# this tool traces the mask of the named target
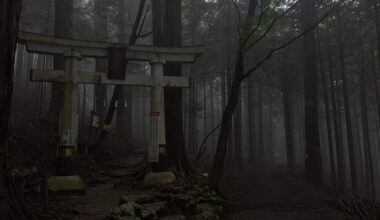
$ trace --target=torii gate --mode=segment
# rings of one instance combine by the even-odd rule
[[[60,38],[51,37],[27,32],[19,31],[19,43],[25,44],[27,51],[36,53],[58,55],[63,55],[65,59],[65,68],[63,71],[59,70],[31,70],[31,81],[56,82],[60,82],[64,83],[64,92],[63,105],[61,113],[60,134],[60,143],[57,149],[57,158],[62,159],[70,158],[76,153],[78,132],[78,83],[93,84],[128,85],[133,86],[147,86],[152,87],[151,98],[151,130],[149,144],[149,153],[148,157],[150,162],[159,162],[159,147],[166,145],[165,131],[164,96],[163,87],[190,87],[189,78],[187,77],[163,76],[163,66],[167,62],[194,63],[197,57],[202,54],[202,47],[160,47],[127,45]],[[84,72],[79,70],[79,62],[82,57],[99,58],[109,58],[109,48],[125,48],[125,60],[146,61],[150,62],[151,68],[151,75],[132,75],[123,73],[126,79],[109,79],[106,73],[92,72]],[[71,171],[63,171],[66,173]]]

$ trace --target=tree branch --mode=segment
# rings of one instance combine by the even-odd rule
[[[150,31],[142,34],[140,34],[139,33],[138,38],[145,38],[152,34],[153,32],[153,30]]]
[[[263,9],[263,5],[261,2],[260,7],[260,13],[257,24],[256,24],[255,28],[253,28],[246,38],[243,43],[242,42],[240,46],[240,50],[241,52],[243,48],[249,40],[254,33],[260,28],[262,20],[264,14]]]
[[[147,15],[149,11],[150,7],[150,3],[149,3],[144,15],[140,26],[138,32],[137,36],[139,37],[143,37],[141,33],[142,33],[142,30],[144,26],[146,18],[147,18]]]
[[[297,0],[292,6],[287,9],[282,13],[280,15],[273,19],[269,26],[267,27],[265,31],[256,41],[249,45],[247,47],[246,52],[258,43],[267,36],[267,35],[272,29],[279,19],[286,15],[290,11],[294,9],[301,1],[302,0]],[[249,39],[255,32],[252,32],[250,36],[248,36],[248,39],[246,43],[247,43]],[[243,46],[245,46],[244,44]]]
[[[241,32],[240,30],[241,16],[240,10],[238,4],[233,0],[230,1],[233,3],[233,4],[237,12],[238,16],[238,28],[237,28],[238,30],[239,36]]]
[[[253,67],[246,72],[241,79],[242,80],[243,80],[251,75],[250,74],[256,70],[263,64],[271,58],[273,54],[285,48],[293,43],[297,40],[302,37],[306,34],[312,31],[325,19],[337,8],[346,0],[342,0],[337,3],[323,16],[316,22],[310,27],[305,29],[304,31],[297,35],[292,38],[285,43],[277,47],[272,49],[264,58]]]

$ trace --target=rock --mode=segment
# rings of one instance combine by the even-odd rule
[[[133,201],[134,202],[142,204],[144,203],[151,202],[155,200],[155,195],[151,193],[145,193],[143,194],[133,194],[126,196],[122,196],[122,197],[119,202],[119,204],[121,204],[131,202]]]
[[[143,186],[148,187],[162,186],[168,184],[173,183],[176,179],[174,173],[170,172],[159,172],[153,173],[155,172],[151,172],[147,174],[146,175],[143,181]]]
[[[48,189],[55,192],[66,191],[85,191],[86,187],[87,187],[85,182],[84,181],[80,176],[76,175],[77,176],[53,176],[48,179]]]
[[[185,216],[181,215],[170,215],[172,216],[167,216],[159,218],[159,220],[185,220],[186,218]]]
[[[219,213],[223,211],[223,208],[221,206],[207,203],[202,203],[195,205],[195,212],[200,213],[206,213],[204,212],[213,213]]]

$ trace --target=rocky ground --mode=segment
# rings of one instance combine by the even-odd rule
[[[146,153],[141,143],[128,139],[122,139],[111,136],[100,163],[95,163],[95,158],[91,156],[81,157],[76,160],[76,172],[84,178],[87,184],[87,191],[80,193],[44,193],[43,186],[39,188],[40,193],[27,192],[27,202],[30,212],[35,213],[38,219],[86,219],[90,220],[103,219],[123,219],[127,220],[154,219],[180,220],[184,218],[242,220],[261,219],[280,220],[315,219],[357,219],[347,214],[356,207],[360,201],[350,204],[342,202],[337,203],[332,196],[313,185],[305,181],[302,175],[288,175],[284,166],[258,166],[232,167],[228,168],[225,177],[225,195],[229,200],[224,199],[208,188],[204,177],[199,177],[194,181],[183,181],[179,179],[171,184],[164,187],[144,188],[142,180],[147,169],[146,162]],[[17,167],[36,168],[41,178],[54,175],[56,139],[52,137],[51,132],[37,120],[33,120],[26,114],[17,114],[12,124],[13,133],[10,142],[11,153],[10,157],[11,165]],[[202,164],[203,169],[207,170],[207,164]]]

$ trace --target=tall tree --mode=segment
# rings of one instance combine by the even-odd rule
[[[285,133],[286,144],[287,162],[287,166],[289,173],[293,173],[295,168],[295,160],[294,155],[295,157],[293,138],[292,132],[293,122],[291,117],[290,94],[290,76],[287,65],[286,60],[284,55],[284,58],[282,72],[282,94],[283,106]]]
[[[346,180],[345,170],[344,153],[342,139],[342,129],[340,117],[340,101],[338,89],[336,83],[336,79],[333,68],[333,64],[331,54],[331,49],[330,40],[327,43],[327,57],[329,76],[330,84],[330,88],[331,98],[333,110],[333,122],[334,128],[335,140],[337,163],[337,169],[338,173],[337,177],[337,188],[339,193],[342,194],[345,192],[345,178]]]
[[[124,136],[124,135],[128,136],[132,136],[132,122],[133,92],[133,88],[124,86],[120,88],[120,93],[118,99],[116,120],[117,122],[117,130],[118,134]],[[126,0],[118,0],[118,39],[120,43],[125,43],[127,37],[126,28]]]
[[[165,88],[164,92],[165,100],[165,119],[167,149],[169,166],[173,166],[182,171],[191,172],[191,168],[186,155],[185,146],[185,142],[183,130],[182,103],[182,90],[179,88]],[[153,24],[153,44],[156,46],[181,46],[181,38],[182,24],[181,15],[182,13],[181,0],[152,0]],[[181,65],[174,63],[167,63],[164,67],[164,73],[176,76],[181,75]]]
[[[246,41],[244,37],[240,37],[238,44],[238,50],[235,61],[235,71],[231,86],[229,86],[230,90],[229,91],[228,102],[223,111],[222,122],[221,128],[218,140],[217,148],[214,159],[213,166],[211,172],[209,185],[215,189],[220,190],[220,186],[223,175],[228,143],[229,138],[232,125],[232,117],[236,107],[239,101],[240,93],[240,85],[244,78],[244,58],[245,54],[242,49],[245,47]],[[257,5],[258,1],[256,0],[249,0],[249,9],[245,21],[248,24],[253,22],[255,15],[255,9]],[[245,32],[250,33],[249,24],[244,27],[246,28]],[[249,35],[245,37],[249,37]]]
[[[65,38],[73,38],[73,0],[55,0],[55,17],[54,28],[56,37]],[[46,118],[50,124],[51,123],[53,129],[58,133],[58,122],[63,100],[63,87],[62,83],[53,83],[51,91],[51,98],[50,103],[49,110],[46,116]],[[60,70],[64,70],[64,62],[62,56],[54,56],[54,69]]]
[[[107,28],[108,24],[107,19],[107,4],[106,0],[94,0],[94,25],[95,29],[94,32],[94,36],[96,36],[94,40],[101,41],[107,41]],[[96,112],[104,117],[105,111],[106,94],[106,90],[107,86],[105,85],[95,85],[95,112]],[[98,58],[94,61],[96,62],[95,67],[96,72],[106,72],[106,59]]]
[[[15,199],[11,193],[8,178],[9,177],[8,168],[6,161],[8,149],[8,142],[10,130],[10,114],[12,98],[13,86],[14,62],[18,27],[21,8],[21,0],[2,0],[0,3],[0,56],[0,216],[4,219],[9,219],[12,217],[20,219],[24,216],[14,216],[18,214],[13,210],[9,199]]]
[[[255,151],[257,143],[256,136],[256,128],[255,123],[256,125],[255,114],[255,102],[254,104],[255,96],[255,86],[253,77],[252,76],[249,78],[248,85],[248,115],[249,135],[249,162],[252,163],[255,161],[256,153]]]
[[[350,104],[349,90],[348,86],[346,66],[344,52],[342,23],[341,19],[341,15],[342,14],[338,13],[338,20],[337,18],[338,26],[338,32],[339,52],[340,66],[341,70],[343,87],[343,94],[345,114],[346,124],[347,135],[348,143],[349,161],[351,175],[352,195],[357,198],[358,194],[358,189],[356,165],[356,161],[354,149],[353,137],[352,124]]]
[[[316,58],[316,40],[314,31],[310,32],[305,34],[303,38],[304,75],[305,113],[305,127],[306,149],[305,166],[307,179],[315,183],[322,183],[321,151],[319,135],[318,112],[318,82]],[[315,6],[315,0],[303,0],[301,3],[301,21],[303,30],[310,28],[315,22],[316,15]]]
[[[336,178],[335,161],[335,157],[334,153],[332,132],[331,127],[330,106],[329,96],[328,89],[328,83],[325,71],[325,64],[322,55],[321,39],[318,31],[317,29],[318,45],[318,52],[320,71],[321,76],[323,93],[326,118],[326,124],[328,136],[328,147],[329,151],[330,167],[330,172],[334,191],[337,191],[337,182]]]
[[[362,128],[363,140],[365,156],[365,168],[366,174],[367,194],[368,198],[375,199],[376,197],[375,183],[373,170],[372,155],[373,157],[370,143],[370,139],[368,119],[367,96],[366,91],[365,70],[365,66],[364,49],[362,37],[362,23],[360,23],[360,31],[359,42],[360,48],[359,52],[360,60],[359,66],[360,70],[359,76],[360,82],[359,81],[360,87],[361,111],[362,121]]]

